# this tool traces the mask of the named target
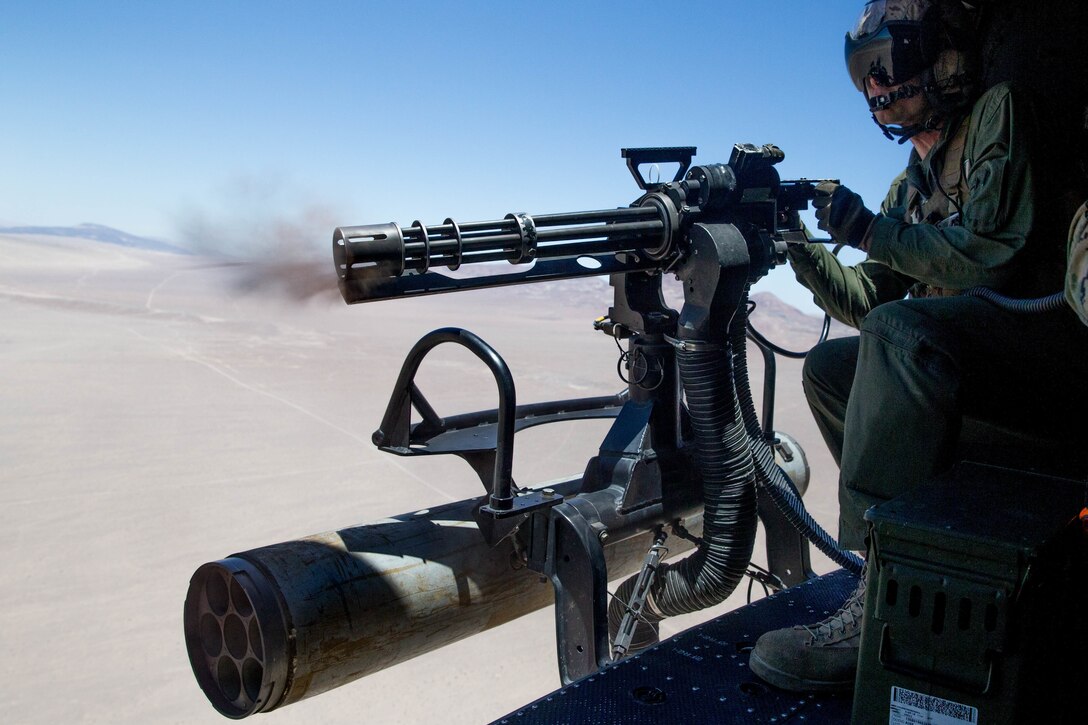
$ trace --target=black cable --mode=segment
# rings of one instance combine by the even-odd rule
[[[1057,292],[1044,297],[1023,299],[1007,297],[991,289],[984,287],[975,287],[966,290],[961,294],[983,299],[1007,311],[1019,313],[1039,313],[1057,310],[1065,306],[1064,292]]]
[[[748,337],[762,347],[784,357],[795,359],[803,359],[807,357],[808,351],[801,352],[788,350],[773,343],[759,332],[752,324],[751,313],[755,310],[757,305],[755,301],[749,299],[747,311],[748,315],[747,323],[748,331]],[[830,333],[831,316],[825,311],[819,338],[813,347],[826,341]],[[841,243],[834,243],[831,251],[836,258],[845,245]],[[810,239],[808,243],[833,243],[832,239]]]
[[[757,484],[762,486],[782,515],[819,550],[840,566],[856,574],[860,572],[863,560],[851,552],[840,549],[836,540],[822,528],[805,508],[800,495],[793,483],[775,462],[773,449],[766,444],[751,395],[745,356],[739,355],[733,361],[733,378],[739,405],[750,440],[756,475]],[[730,336],[740,344],[746,334],[745,329],[730,330]]]
[[[757,306],[755,301],[749,300],[748,318],[748,337],[759,345],[781,356],[793,359],[804,359],[809,351],[798,352],[788,350],[771,342],[755,328],[751,321],[751,314]],[[822,324],[820,336],[814,346],[822,343],[827,340],[829,333],[831,320],[830,315],[825,312]]]

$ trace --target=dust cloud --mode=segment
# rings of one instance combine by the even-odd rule
[[[235,180],[219,193],[215,203],[188,207],[176,219],[176,237],[181,245],[200,255],[217,259],[234,268],[232,286],[238,293],[268,296],[294,303],[318,299],[338,299],[335,270],[332,263],[330,241],[334,227],[344,224],[345,213],[333,204],[304,200],[301,194],[290,192],[284,183],[244,176]]]

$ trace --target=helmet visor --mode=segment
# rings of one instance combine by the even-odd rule
[[[894,22],[886,24],[875,33],[857,39],[848,33],[845,43],[846,62],[850,78],[858,90],[864,92],[866,77],[873,76],[881,86],[899,85],[922,73],[926,68],[920,41],[920,25],[912,22],[902,23]]]

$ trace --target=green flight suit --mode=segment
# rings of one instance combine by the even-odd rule
[[[827,341],[812,350],[804,363],[804,389],[817,423],[840,467],[840,544],[849,549],[864,549],[864,510],[925,482],[963,457],[1020,465],[1088,472],[1088,459],[1079,440],[1074,451],[1066,444],[1079,411],[1088,407],[1088,378],[1082,371],[1088,355],[1088,331],[1068,309],[1042,314],[1011,313],[979,298],[958,295],[958,291],[981,285],[1015,297],[1043,296],[1063,288],[1065,261],[1064,235],[1055,236],[1048,212],[1051,198],[1036,171],[1030,110],[1006,84],[992,88],[977,100],[966,119],[952,120],[924,161],[913,150],[906,171],[896,179],[864,241],[869,258],[856,266],[844,266],[823,245],[803,245],[788,252],[799,281],[813,292],[817,304],[837,320],[860,329],[860,336]],[[957,155],[955,137],[963,132],[961,172],[943,166]]]

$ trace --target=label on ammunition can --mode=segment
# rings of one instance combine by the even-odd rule
[[[977,708],[900,687],[892,686],[888,724],[893,725],[978,725],[978,712]]]

